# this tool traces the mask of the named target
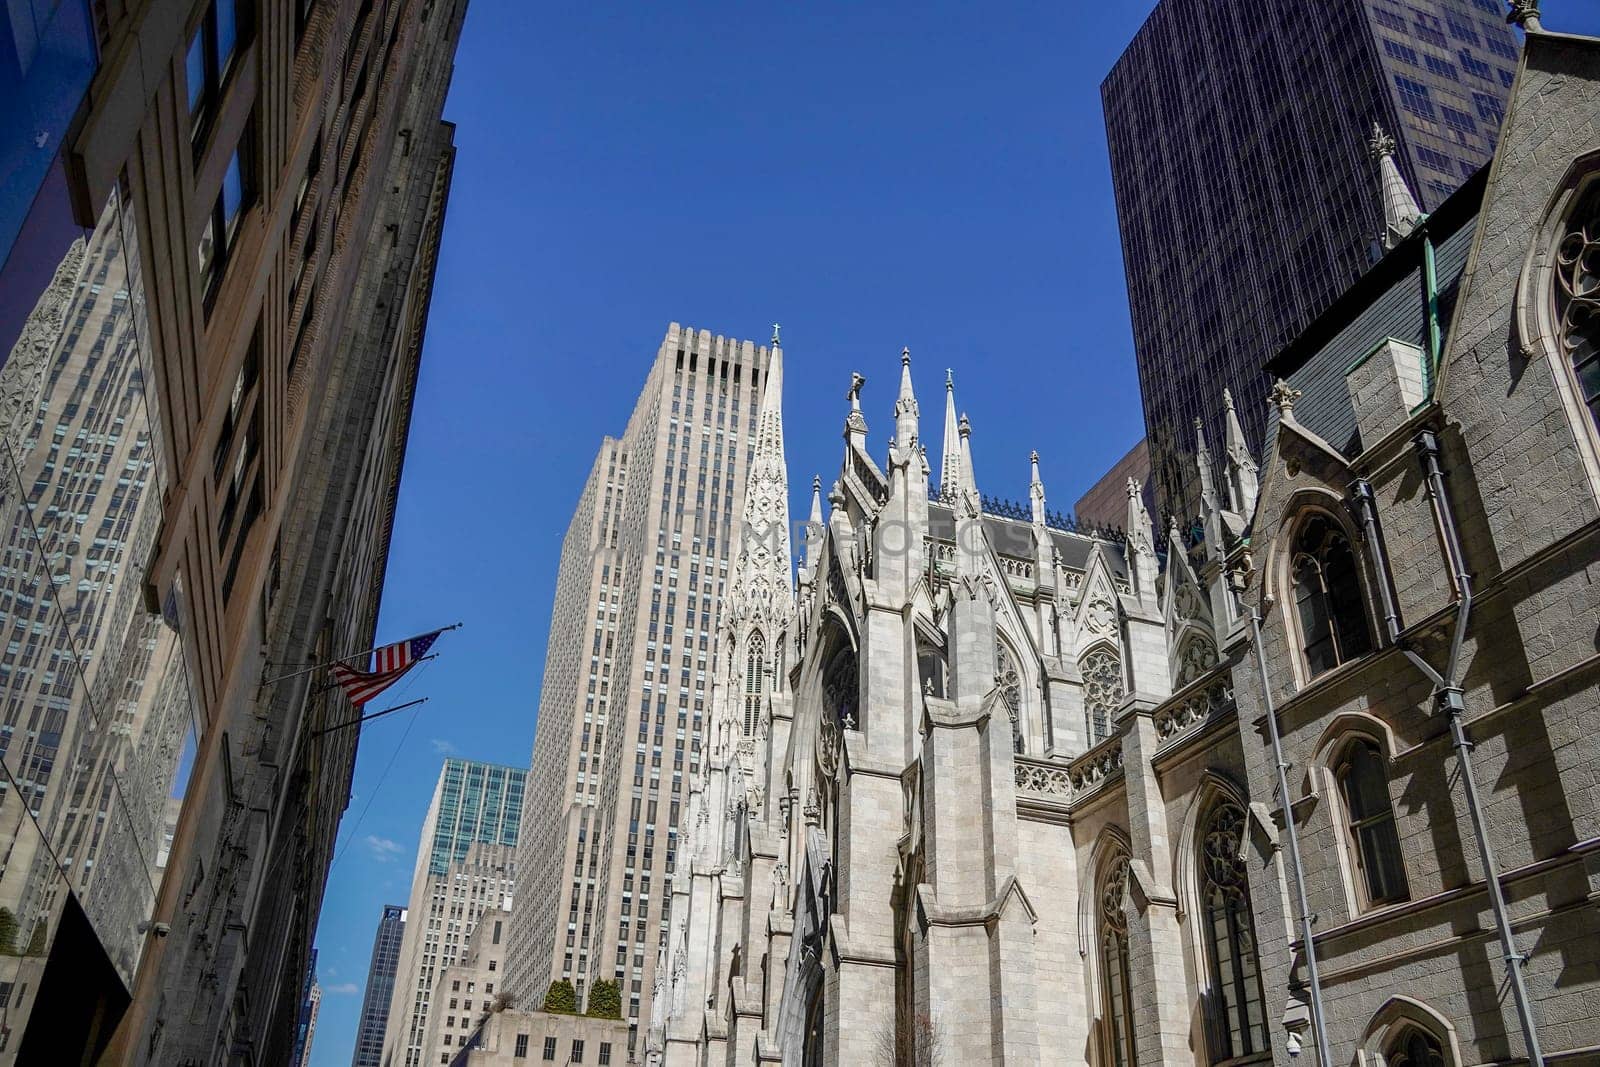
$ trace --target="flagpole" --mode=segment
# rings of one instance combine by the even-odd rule
[[[260,684],[267,685],[314,672],[319,669],[372,653],[381,648],[413,640],[428,635],[452,631],[462,628],[463,624],[459,622],[433,631],[428,631],[395,641],[346,655],[269,678],[264,678]]]
[[[352,726],[358,726],[364,723],[390,714],[408,708],[428,702],[430,698],[424,697],[377,712],[359,716],[358,718],[319,729],[311,733],[313,738],[335,731]]]

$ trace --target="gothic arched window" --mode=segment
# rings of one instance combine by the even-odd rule
[[[1404,870],[1383,755],[1376,744],[1363,737],[1350,743],[1336,771],[1347,820],[1347,843],[1357,874],[1363,907],[1372,907],[1409,898],[1409,892]]]
[[[1447,1062],[1442,1044],[1437,1038],[1415,1026],[1405,1026],[1386,1047],[1384,1056],[1386,1067],[1446,1067]]]
[[[1104,1024],[1113,1067],[1135,1067],[1136,1057],[1132,1026],[1132,999],[1126,914],[1124,907],[1128,874],[1128,862],[1125,856],[1118,856],[1112,862],[1101,884],[1099,923],[1103,998],[1105,1007]]]
[[[858,717],[859,687],[856,656],[850,649],[845,648],[836,654],[824,673],[823,682],[824,693],[838,728],[852,730],[862,728]]]
[[[1200,850],[1202,898],[1207,956],[1210,969],[1210,1020],[1214,1058],[1229,1059],[1268,1050],[1264,1004],[1246,870],[1240,856],[1246,823],[1244,810],[1232,802],[1217,803],[1204,826]]]
[[[1363,605],[1356,558],[1341,527],[1325,513],[1313,512],[1300,525],[1293,540],[1292,573],[1294,598],[1298,611],[1300,636],[1306,667],[1312,677],[1369,652],[1371,645],[1368,623]]]
[[[1120,657],[1110,647],[1100,646],[1089,652],[1080,663],[1084,700],[1090,743],[1094,744],[1111,736],[1113,715],[1125,695]]]
[[[1574,375],[1579,400],[1587,409],[1596,429],[1600,429],[1600,180],[1591,180],[1565,225],[1556,252],[1554,297],[1560,347]]]
[[[996,645],[997,682],[1010,719],[1014,752],[1022,753],[1025,747],[1021,712],[1022,706],[1022,694],[1021,677],[1014,658],[1006,644],[997,638]]]
[[[762,697],[764,680],[764,640],[759,630],[750,634],[747,647],[744,710],[744,736],[755,736],[760,725]]]

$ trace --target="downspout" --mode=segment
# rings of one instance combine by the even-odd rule
[[[1312,934],[1312,918],[1309,907],[1297,830],[1289,792],[1288,765],[1284,758],[1276,716],[1276,710],[1268,681],[1259,614],[1254,608],[1249,608],[1249,616],[1269,735],[1276,772],[1278,792],[1283,806],[1285,828],[1299,916],[1300,937],[1304,947],[1310,991],[1312,1022],[1317,1048],[1319,1067],[1334,1067],[1328,1043],[1320,977]]]
[[[1426,321],[1426,335],[1425,342],[1427,346],[1423,395],[1427,397],[1432,396],[1442,353],[1442,342],[1439,312],[1438,290],[1434,244],[1427,230],[1428,220],[1424,219],[1420,225],[1422,230],[1424,305]]]
[[[1446,669],[1442,678],[1430,668],[1425,671],[1434,680],[1436,708],[1448,716],[1467,801],[1501,944],[1508,978],[1513,992],[1531,1067],[1544,1067],[1544,1060],[1522,967],[1528,957],[1517,951],[1493,850],[1487,833],[1471,758],[1472,744],[1466,732],[1464,694],[1458,679],[1461,653],[1473,603],[1471,581],[1465,565],[1453,513],[1444,491],[1438,439],[1432,430],[1423,430],[1414,439],[1430,499],[1438,517],[1443,550],[1457,586],[1457,615]],[[1408,649],[1407,653],[1414,663],[1422,661]]]

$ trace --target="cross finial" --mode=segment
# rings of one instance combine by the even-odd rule
[[[1540,32],[1542,28],[1540,19],[1539,0],[1510,0],[1510,10],[1507,16],[1507,22],[1513,24],[1521,26],[1526,32]]]
[[[1302,391],[1292,388],[1282,379],[1278,378],[1268,396],[1269,402],[1275,405],[1278,409],[1282,418],[1289,415],[1298,399],[1302,396]]]
[[[772,334],[771,343],[772,347],[781,347],[780,333],[781,329],[780,324],[775,322],[772,326]]]
[[[1381,124],[1375,121],[1368,144],[1369,153],[1373,159],[1378,160],[1393,155],[1397,148],[1394,138],[1385,131]]]

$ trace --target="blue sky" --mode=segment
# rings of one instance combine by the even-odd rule
[[[348,1065],[373,934],[383,903],[405,904],[421,822],[444,755],[528,763],[560,539],[601,435],[620,432],[669,321],[765,342],[774,320],[785,328],[787,445],[795,510],[803,515],[811,474],[837,472],[850,371],[868,376],[863,403],[878,454],[888,439],[900,347],[909,345],[931,452],[937,447],[944,367],[954,368],[960,405],[971,414],[977,477],[984,492],[1025,500],[1029,449],[1038,448],[1051,506],[1064,510],[1143,433],[1098,87],[1153,0],[1105,4],[619,5],[472,0],[445,116],[456,123],[459,150],[380,625],[384,641],[461,620],[393,701],[432,699],[366,728],[318,935],[323,1001],[312,1062],[320,1067]],[[1600,15],[1552,3],[1560,28],[1600,31]]]

